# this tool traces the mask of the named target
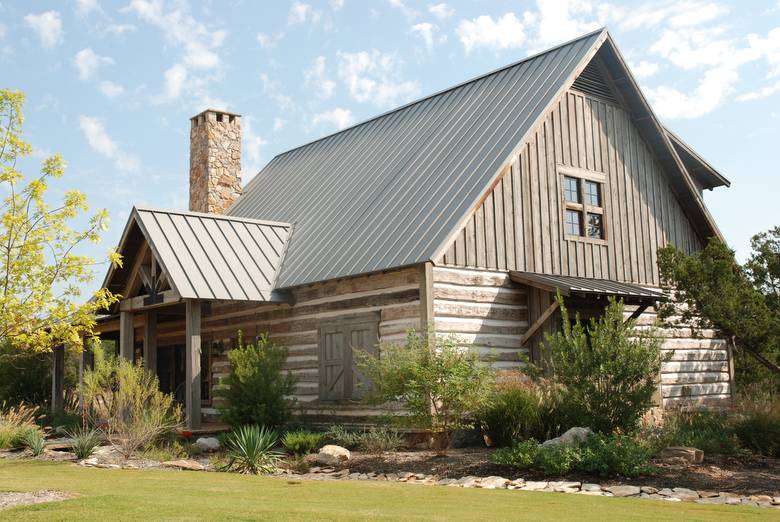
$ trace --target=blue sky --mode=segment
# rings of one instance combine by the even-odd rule
[[[730,2],[698,0],[635,2],[548,1],[440,2],[330,0],[289,2],[148,0],[49,2],[0,0],[0,62],[3,87],[27,92],[26,133],[38,153],[21,167],[32,176],[44,155],[59,151],[69,164],[65,179],[53,186],[52,196],[72,187],[86,192],[93,207],[110,208],[113,223],[102,244],[87,250],[98,258],[117,241],[132,204],[180,208],[187,207],[189,118],[209,106],[243,114],[243,173],[245,182],[278,153],[411,100],[488,71],[604,25],[608,27],[662,121],[680,135],[733,182],[731,188],[705,192],[705,199],[728,241],[744,259],[750,235],[779,224],[777,153],[780,124],[780,0]]]

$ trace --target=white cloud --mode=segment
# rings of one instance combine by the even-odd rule
[[[93,12],[102,12],[102,9],[97,0],[76,0],[76,14],[81,17],[87,16]]]
[[[106,56],[101,56],[97,54],[90,48],[84,48],[75,55],[73,63],[78,70],[80,79],[83,80],[88,80],[96,73],[100,66],[114,64],[114,60],[110,57]]]
[[[116,36],[123,36],[124,34],[133,32],[137,30],[136,26],[129,24],[108,24],[103,28],[104,32]]]
[[[125,91],[123,86],[110,81],[101,81],[98,86],[99,89],[103,95],[109,98],[114,98],[124,94]]]
[[[445,43],[447,39],[447,35],[441,35],[437,36],[439,29],[437,25],[426,22],[413,25],[411,29],[413,33],[420,37],[425,44],[427,50],[430,52],[436,43]]]
[[[276,131],[283,129],[286,125],[287,124],[287,120],[285,120],[279,117],[275,117],[273,120],[273,130]]]
[[[316,24],[320,20],[320,16],[319,12],[315,11],[311,5],[299,1],[295,1],[290,8],[288,15],[288,24],[293,25],[304,24],[308,22]]]
[[[401,80],[401,71],[403,62],[393,54],[386,54],[374,49],[370,51],[351,53],[339,52],[339,76],[346,84],[351,97],[359,102],[370,102],[381,107],[391,106],[407,100],[419,93],[419,83],[412,81]]]
[[[306,85],[313,88],[317,93],[318,97],[325,99],[329,98],[333,93],[337,84],[326,76],[326,58],[323,56],[319,56],[314,59],[312,66],[308,69],[304,71],[304,77]]]
[[[284,89],[279,83],[279,82],[271,78],[265,73],[261,73],[259,77],[262,83],[263,89],[263,93],[275,102],[280,109],[289,112],[297,107],[290,96],[284,93]]]
[[[492,50],[501,50],[521,47],[526,39],[525,29],[523,23],[513,12],[509,12],[494,20],[491,16],[485,15],[469,20],[461,20],[456,31],[467,53],[478,47],[485,47]]]
[[[444,19],[454,15],[455,11],[451,8],[447,4],[442,2],[443,3],[432,4],[428,6],[428,10],[431,14],[440,19]]]
[[[387,0],[388,4],[392,7],[397,9],[408,19],[413,19],[420,15],[416,9],[408,7],[403,0]]]
[[[780,80],[779,80],[773,84],[763,87],[760,89],[742,94],[737,97],[737,101],[748,101],[760,99],[768,97],[780,91]]]
[[[94,117],[81,115],[79,120],[81,129],[90,147],[97,153],[112,161],[117,169],[127,172],[137,171],[139,167],[139,163],[137,158],[124,152],[108,134],[101,120]]]
[[[641,5],[632,5],[629,9],[623,8],[617,8],[614,18],[621,28],[628,30],[644,29],[661,25],[665,25],[672,28],[681,28],[698,26],[716,19],[728,12],[728,7],[712,2],[708,2],[697,0],[685,0],[676,2],[652,3]]]
[[[692,93],[686,94],[672,87],[662,86],[645,89],[655,109],[660,116],[670,119],[687,119],[696,118],[711,112],[721,105],[728,95],[732,92],[739,77],[736,71],[729,67],[719,67],[707,71],[699,81],[697,86]]]
[[[158,102],[172,102],[185,95],[195,98],[201,106],[215,99],[209,94],[207,87],[209,83],[219,78],[218,72],[222,65],[222,61],[218,51],[228,34],[225,30],[212,30],[203,23],[196,20],[189,12],[186,3],[180,2],[166,4],[159,0],[133,0],[121,11],[134,13],[142,20],[159,29],[169,43],[183,51],[179,61],[164,72],[164,93],[154,99]],[[200,71],[195,75],[191,75],[190,71]]]
[[[258,42],[262,48],[267,50],[275,48],[278,44],[280,40],[284,37],[284,33],[276,33],[270,34],[262,33],[258,33],[256,38]]]
[[[262,158],[262,149],[268,143],[265,139],[254,132],[253,125],[253,119],[249,116],[244,116],[241,123],[242,129],[242,148],[245,154],[246,163],[242,169],[242,181],[245,183],[255,176],[262,166],[261,162]]]
[[[157,101],[164,102],[174,101],[180,97],[184,88],[188,73],[187,68],[181,64],[175,64],[164,72],[164,92],[162,96],[157,98]]]
[[[319,125],[323,123],[333,126],[338,130],[341,130],[353,124],[354,120],[351,112],[349,109],[339,108],[334,108],[334,109],[315,114],[312,120],[313,125]]]
[[[643,60],[635,64],[629,64],[629,68],[634,75],[638,78],[647,78],[651,77],[655,75],[659,69],[659,65],[656,63]]]
[[[532,14],[526,13],[526,22],[530,23],[535,22],[537,32],[535,38],[535,43],[540,46],[548,47],[580,36],[585,33],[595,30],[606,22],[607,17],[613,8],[607,4],[595,4],[589,1],[575,0],[537,0],[538,14]]]
[[[329,4],[332,10],[337,11],[341,10],[344,6],[344,0],[329,0]]]
[[[59,12],[51,10],[38,14],[29,14],[24,17],[25,22],[37,35],[42,45],[46,48],[52,48],[62,43],[63,37],[63,29],[61,17]]]

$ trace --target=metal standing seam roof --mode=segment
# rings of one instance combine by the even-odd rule
[[[626,299],[634,298],[659,300],[666,298],[661,290],[647,288],[639,285],[608,280],[582,277],[549,275],[531,272],[510,271],[509,275],[512,280],[519,283],[528,285],[548,291],[554,291],[559,290],[563,296],[569,296],[573,294],[602,295],[620,297]]]
[[[134,208],[131,215],[131,221],[135,218],[151,249],[168,277],[172,286],[182,298],[247,301],[269,301],[292,228],[290,224],[202,213],[142,208]]]
[[[470,81],[412,103],[342,131],[276,156],[249,184],[227,213],[234,217],[265,218],[296,224],[276,286],[281,288],[429,261],[479,198],[536,121],[563,88],[605,32],[600,30]]]

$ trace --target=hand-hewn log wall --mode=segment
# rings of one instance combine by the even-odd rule
[[[289,352],[286,366],[299,380],[294,394],[298,407],[295,413],[316,422],[359,422],[383,412],[360,403],[338,402],[320,402],[318,395],[319,369],[317,328],[319,323],[330,318],[376,311],[380,312],[379,336],[382,343],[404,340],[407,328],[420,329],[420,271],[417,267],[315,284],[293,290],[295,305],[269,304],[257,305],[212,303],[211,308],[203,314],[202,333],[203,339],[222,340],[228,348],[235,342],[237,330],[241,330],[245,341],[251,342],[255,336],[267,332],[271,340],[286,346]],[[226,353],[212,357],[213,384],[217,390],[221,379],[228,375],[230,366]],[[169,322],[158,325],[158,335],[164,344],[166,338],[174,339],[181,335],[183,322]],[[217,420],[219,399],[215,397],[210,408],[204,408],[203,413],[207,420]]]
[[[663,338],[662,348],[665,354],[670,354],[670,360],[663,364],[660,377],[661,395],[664,407],[685,406],[702,406],[721,405],[731,397],[732,370],[730,366],[730,355],[726,340],[718,337],[716,331],[709,329],[694,329],[681,327],[671,328],[662,328],[657,326],[657,316],[654,310],[648,309],[637,319],[637,325],[641,328],[652,328],[656,334]],[[630,315],[634,308],[626,306],[626,316]]]
[[[701,242],[679,204],[660,165],[623,108],[571,90],[553,109],[505,172],[492,191],[475,211],[443,256],[443,264],[491,269],[504,269],[599,278],[658,285],[659,279],[656,256],[659,247],[671,243],[689,252],[700,248]],[[564,238],[561,184],[557,166],[571,167],[606,174],[606,184],[603,197],[605,217],[606,241],[573,240]]]
[[[453,335],[465,344],[472,345],[482,358],[496,368],[521,368],[520,354],[528,355],[528,350],[520,345],[523,334],[528,328],[527,290],[511,282],[506,272],[434,267],[433,272],[433,285],[435,328],[437,335]]]

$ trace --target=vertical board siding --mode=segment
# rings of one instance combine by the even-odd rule
[[[500,181],[468,220],[447,250],[442,260],[445,265],[481,268],[493,270],[513,269],[553,274],[600,278],[654,285],[660,285],[656,256],[659,248],[670,242],[688,253],[701,248],[701,242],[677,200],[663,170],[625,110],[605,101],[570,90],[551,111],[505,171]],[[561,193],[558,166],[580,168],[606,174],[606,183],[603,193],[607,242],[564,240]]]

